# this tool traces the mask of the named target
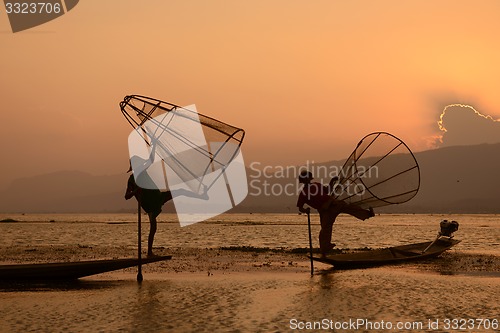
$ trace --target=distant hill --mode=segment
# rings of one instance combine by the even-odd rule
[[[128,175],[124,174],[117,175],[97,176],[78,171],[62,171],[36,176],[17,179],[4,191],[0,193],[0,212],[20,212],[24,213],[35,212],[53,213],[58,212],[64,213],[69,212],[116,212],[126,210],[133,210],[134,202],[127,203],[123,198],[125,191]]]
[[[390,207],[390,209],[406,212],[427,213],[500,213],[500,144],[483,144],[471,146],[456,146],[421,152],[415,155],[420,165],[421,175],[421,187],[417,196],[407,203],[400,206]]]
[[[500,144],[481,144],[483,145],[450,147],[420,152],[415,154],[420,166],[421,174],[421,188],[416,197],[404,204],[380,208],[378,212],[405,213],[500,213]],[[123,197],[128,176],[127,174],[96,176],[78,171],[64,171],[14,180],[7,189],[0,193],[0,212],[133,212],[136,208],[135,200],[126,201]],[[248,167],[249,196],[231,212],[296,212],[296,194],[297,188],[296,175],[298,168],[291,168],[287,170],[277,170],[272,174],[265,174]],[[320,165],[327,168],[340,167],[344,161],[331,161]],[[166,205],[164,211],[174,211],[171,203]]]
[[[417,195],[407,203],[379,208],[376,212],[405,213],[500,213],[500,143],[498,144],[485,144],[470,146],[462,146],[450,147],[420,152],[415,154],[420,167],[421,179],[420,189]],[[261,195],[247,197],[237,209],[251,211],[266,211],[295,212],[296,196],[288,196],[284,195],[272,197]],[[295,181],[291,178],[269,177],[260,177],[266,179],[254,180],[255,184],[261,184],[267,180],[267,189],[277,189]],[[333,161],[314,166],[315,170],[319,167],[334,169],[343,165],[344,161]],[[250,192],[252,192],[252,172],[249,171]],[[323,179],[324,184],[329,181],[327,179]]]

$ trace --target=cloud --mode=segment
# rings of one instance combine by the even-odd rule
[[[438,124],[441,133],[437,138],[436,146],[443,147],[461,145],[472,145],[486,143],[500,143],[500,119],[495,119],[489,115],[485,115],[478,111],[472,105],[458,104],[450,104],[445,107],[442,112]]]

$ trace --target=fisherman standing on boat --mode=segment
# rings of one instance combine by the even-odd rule
[[[158,189],[143,188],[138,186],[136,182],[133,174],[131,174],[128,180],[125,196],[126,201],[135,196],[142,208],[148,214],[150,225],[150,230],[148,238],[148,257],[154,256],[153,251],[152,252],[155,234],[157,230],[157,221],[156,219],[162,210],[162,206],[167,202],[178,196],[183,196],[205,200],[209,199],[206,186],[203,186],[201,193],[197,193],[183,189],[178,189],[170,191],[161,191]],[[152,180],[147,178],[148,177],[147,173],[141,173],[140,175],[146,183],[153,183]],[[132,161],[131,163],[128,172],[132,171]],[[145,159],[145,163],[149,162]]]
[[[367,219],[375,215],[373,209],[364,209],[355,205],[346,203],[341,200],[337,200],[330,195],[332,191],[334,183],[338,180],[337,176],[332,178],[328,187],[316,182],[312,182],[313,176],[311,172],[304,170],[299,174],[299,182],[304,185],[302,190],[298,197],[297,206],[300,212],[310,214],[310,207],[304,208],[305,203],[319,211],[321,228],[319,235],[320,250],[322,257],[326,256],[328,252],[334,248],[335,244],[331,243],[332,237],[332,227],[338,215],[342,213],[346,213],[355,217],[361,220]]]
[[[163,204],[164,204],[173,198],[171,190],[163,192],[157,189],[145,189],[138,186],[135,181],[133,174],[131,174],[128,180],[127,187],[125,195],[125,199],[128,200],[134,196],[140,203],[143,210],[148,214],[150,225],[150,230],[148,238],[148,251],[147,253],[148,257],[154,256],[152,251],[154,238],[157,228],[157,216],[161,213]]]

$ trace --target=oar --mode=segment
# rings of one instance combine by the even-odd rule
[[[422,254],[426,254],[424,253],[426,252],[439,240],[442,235],[440,232],[439,232],[435,240],[428,245],[422,252]]]
[[[143,281],[142,268],[141,247],[141,204],[140,195],[137,196],[138,206],[138,268],[137,279],[138,283]]]
[[[314,271],[313,260],[312,241],[311,228],[310,213],[309,211],[307,212],[308,222],[309,241],[310,265],[311,265],[311,274],[312,276]]]

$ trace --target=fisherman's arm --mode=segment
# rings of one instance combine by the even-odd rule
[[[134,183],[130,181],[128,183],[125,195],[125,199],[128,200],[134,196],[139,192],[140,188]]]
[[[300,213],[309,214],[310,214],[310,209],[309,207],[305,208],[302,206],[303,207],[298,207]]]
[[[334,176],[330,181],[328,187],[328,193],[332,193],[335,187],[339,180],[339,178],[338,176]]]
[[[304,193],[301,193],[297,201],[297,206],[300,213],[308,214],[310,213],[310,209],[309,207],[305,208],[304,206],[306,203],[305,197],[306,199],[306,197]]]
[[[138,189],[132,189],[134,190],[130,189],[130,191],[128,188],[125,194],[125,199],[128,200],[134,196],[138,191]]]

